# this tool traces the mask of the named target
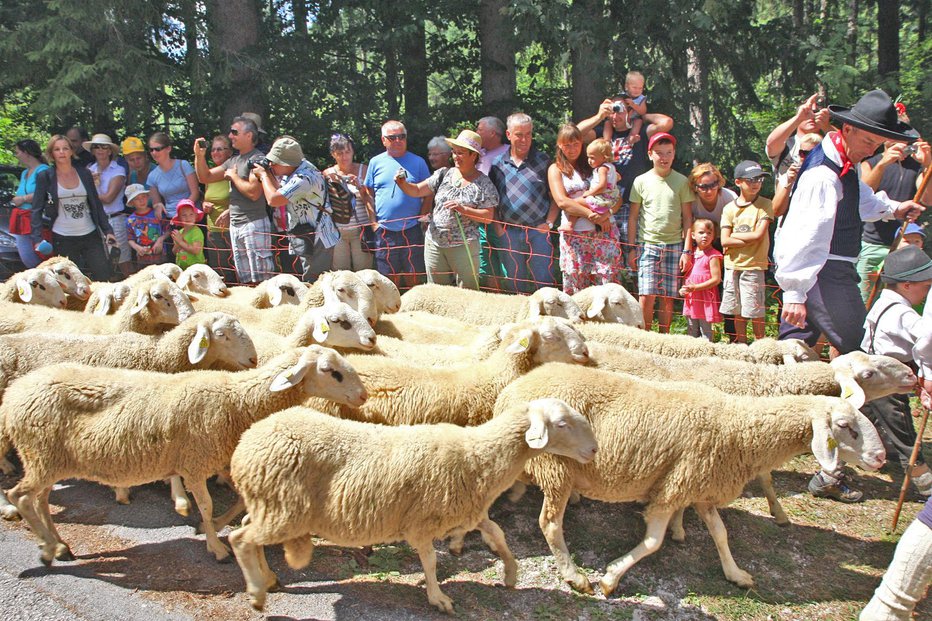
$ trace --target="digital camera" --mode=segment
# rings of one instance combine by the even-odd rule
[[[917,152],[918,148],[916,144],[910,144],[903,149],[903,153],[904,157],[909,157],[913,155]]]
[[[255,163],[263,168],[267,171],[271,173],[272,171],[271,167],[272,163],[267,157],[263,157],[255,162]]]

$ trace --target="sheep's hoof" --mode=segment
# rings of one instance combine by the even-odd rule
[[[0,517],[5,520],[12,521],[21,519],[21,515],[15,507],[10,506],[8,507],[4,507],[0,512]]]
[[[511,588],[515,588],[517,583],[517,563],[512,563],[510,564],[506,563],[505,568],[504,583],[506,587]]]
[[[190,507],[188,503],[175,503],[175,512],[180,515],[184,517],[188,517],[190,512]],[[199,530],[198,533],[203,532]]]
[[[737,568],[737,572],[733,575],[726,577],[728,580],[743,588],[750,589],[754,587],[754,584],[752,575],[745,571]]]
[[[40,554],[40,561],[47,567],[51,567],[53,563],[54,559],[54,553],[48,554],[44,549]]]
[[[610,582],[605,580],[604,576],[599,582],[600,589],[603,595],[606,597],[610,596],[613,592],[616,586]]]
[[[453,603],[451,599],[441,592],[437,596],[428,599],[430,603],[441,611],[448,614],[452,614],[454,610],[453,607]]]
[[[581,593],[590,595],[594,594],[594,590],[587,577],[581,574],[577,574],[576,578],[571,580],[567,580],[567,582],[572,589]]]
[[[264,593],[260,595],[250,595],[250,603],[253,608],[261,613],[264,609],[265,595]]]
[[[69,547],[65,544],[58,544],[55,548],[55,559],[61,561],[72,561],[76,560],[76,559]]]
[[[774,518],[777,525],[783,527],[789,526],[791,523],[788,517],[784,514],[772,514]]]
[[[685,542],[685,530],[679,529],[681,530],[672,530],[670,536],[672,540],[678,543],[682,543]]]

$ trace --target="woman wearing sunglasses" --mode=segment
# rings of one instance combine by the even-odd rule
[[[124,211],[123,191],[125,186],[126,170],[116,162],[118,147],[106,134],[94,134],[92,139],[83,143],[83,147],[94,156],[95,162],[88,167],[95,181],[98,194],[114,232],[120,252],[118,263],[121,273],[127,277],[130,273],[131,252],[128,242],[127,217]]]
[[[172,157],[172,141],[166,133],[156,132],[148,139],[148,150],[157,167],[150,173],[147,180],[149,185],[151,201],[158,214],[173,218],[177,215],[177,205],[179,201],[186,198],[196,203],[200,197],[200,191],[193,166],[185,160],[179,160]]]

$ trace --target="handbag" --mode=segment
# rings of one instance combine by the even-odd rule
[[[17,235],[29,235],[32,233],[31,210],[15,207],[11,210],[9,225],[9,233]]]
[[[367,224],[362,226],[360,230],[360,240],[362,251],[373,254],[377,251],[376,236],[376,231],[373,230],[371,226]]]

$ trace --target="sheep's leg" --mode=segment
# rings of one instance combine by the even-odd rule
[[[669,527],[671,539],[677,542],[685,542],[685,531],[683,523],[685,508],[676,511],[673,515],[670,521]]]
[[[757,480],[768,502],[770,514],[775,518],[776,525],[787,526],[790,522],[781,505],[778,499],[773,485],[772,476],[769,470],[758,475]]]
[[[744,588],[753,588],[753,576],[737,566],[731,554],[727,537],[727,531],[716,508],[708,503],[698,503],[694,506],[706,525],[713,539],[719,555],[724,573],[727,579]]]
[[[518,503],[525,494],[528,486],[523,482],[517,479],[512,485],[508,493],[508,500],[513,503]]]
[[[265,550],[265,546],[258,546],[257,554],[260,568],[264,577],[265,583],[265,588],[267,592],[275,592],[280,590],[281,584],[276,574],[271,569],[268,563]]]
[[[583,593],[592,594],[593,590],[587,576],[580,571],[572,559],[566,545],[562,525],[568,499],[572,490],[571,485],[564,485],[562,489],[556,490],[544,489],[544,500],[539,520],[540,527],[555,559],[557,567],[565,581],[574,589]]]
[[[36,511],[36,493],[30,490],[30,485],[23,480],[8,492],[8,496],[30,528],[41,541],[40,561],[45,565],[50,566],[54,560],[56,548],[58,542],[55,537],[48,529],[45,523],[38,515]]]
[[[264,577],[259,556],[260,547],[249,540],[250,526],[247,525],[230,533],[229,540],[234,554],[243,574],[246,585],[246,590],[253,608],[259,611],[263,610],[266,597],[265,577]]]
[[[492,520],[487,516],[479,523],[478,527],[486,543],[503,561],[505,573],[504,580],[505,585],[512,588],[516,586],[517,582],[517,563],[507,544],[502,529]]]
[[[7,452],[2,452],[4,453],[0,453],[0,471],[7,475],[11,475],[15,473],[15,468],[11,462],[4,456]]]
[[[49,496],[51,491],[51,487],[47,487],[36,496],[36,507],[38,516],[43,522],[46,527],[53,535],[57,541],[55,553],[55,559],[62,561],[73,561],[75,558],[69,547],[62,539],[52,519],[49,506]]]
[[[448,549],[450,553],[456,556],[460,555],[464,546],[464,540],[469,531],[465,529],[459,528],[450,534],[450,540],[448,545]]]
[[[653,511],[649,508],[646,517],[646,531],[644,539],[633,549],[625,555],[614,560],[608,567],[600,582],[602,593],[607,596],[613,592],[621,578],[641,559],[657,551],[662,545],[668,524],[674,512],[670,510],[664,511]]]
[[[126,505],[130,504],[130,497],[129,495],[130,491],[128,487],[114,487],[113,490],[115,495],[115,499],[117,503],[121,504]]]
[[[170,488],[170,493],[174,503],[174,510],[180,515],[184,517],[188,516],[190,512],[190,502],[183,484],[181,477],[177,476],[173,476],[169,478]]]
[[[217,531],[221,530],[228,525],[241,513],[245,510],[245,503],[242,497],[238,496],[236,502],[223,514],[214,519],[214,527]]]
[[[0,516],[5,520],[16,520],[22,518],[15,506],[8,500],[6,495],[0,490]]]
[[[433,541],[429,538],[425,540],[415,541],[409,541],[412,547],[417,551],[424,570],[428,602],[443,612],[453,614],[453,601],[440,590],[436,574],[436,554],[433,545]]]
[[[188,481],[188,487],[193,495],[197,504],[202,519],[208,550],[213,553],[218,561],[224,561],[228,559],[230,551],[227,548],[219,539],[213,525],[213,509],[212,500],[206,486],[206,482],[203,478],[195,481]]]

